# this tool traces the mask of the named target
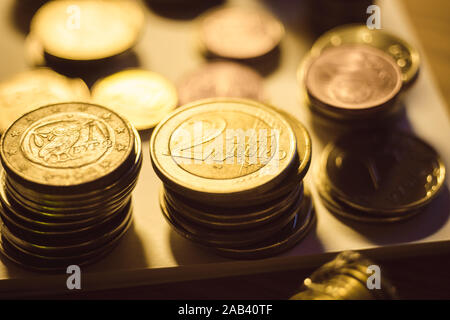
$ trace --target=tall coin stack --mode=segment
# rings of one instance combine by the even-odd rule
[[[7,258],[20,265],[34,270],[49,271],[65,270],[70,264],[83,265],[94,262],[112,250],[130,226],[132,218],[131,197],[142,163],[141,145],[139,136],[129,122],[105,107],[84,103],[64,103],[42,107],[26,114],[14,122],[2,136],[0,153],[2,166],[0,194],[2,226],[1,251]]]
[[[425,207],[434,199],[444,187],[445,173],[445,167],[440,157],[434,149],[422,140],[409,134],[398,131],[389,131],[385,132],[368,132],[342,136],[336,141],[329,144],[323,151],[321,163],[316,174],[316,186],[325,206],[335,215],[342,218],[367,223],[393,222],[409,218],[423,211]]]
[[[312,201],[302,182],[311,162],[311,140],[305,128],[296,120],[290,116],[261,103],[251,100],[224,98],[214,98],[194,102],[178,109],[162,121],[153,132],[150,146],[152,165],[164,184],[160,197],[160,204],[165,217],[174,230],[186,238],[211,249],[220,255],[241,259],[256,259],[278,254],[294,246],[308,232],[315,220]]]

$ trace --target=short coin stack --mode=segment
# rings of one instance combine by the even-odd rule
[[[197,101],[176,110],[155,128],[150,145],[152,163],[156,173],[165,184],[160,197],[160,203],[164,216],[172,227],[182,236],[204,246],[211,248],[219,254],[234,258],[261,258],[277,254],[292,247],[306,234],[315,220],[311,198],[304,188],[302,181],[309,167],[311,159],[311,141],[306,129],[292,117],[256,101],[230,98],[215,98]]]
[[[400,69],[392,58],[381,50],[369,46],[356,44],[358,45],[344,45],[327,49],[320,55],[310,60],[306,67],[304,78],[304,83],[308,105],[311,111],[329,118],[347,121],[366,119],[384,118],[392,113],[395,109],[395,103],[402,85]]]
[[[112,250],[131,224],[131,193],[136,183],[142,162],[140,138],[130,123],[105,107],[84,103],[66,103],[46,106],[27,113],[12,124],[2,137],[0,153],[3,169],[1,176],[0,193],[2,228],[1,251],[9,259],[27,268],[43,271],[65,270],[71,264],[82,265],[94,262]]]
[[[298,79],[305,94],[306,103],[317,118],[331,119],[354,126],[361,124],[365,126],[369,123],[376,123],[378,119],[385,119],[397,114],[401,108],[401,104],[397,99],[401,90],[409,87],[416,80],[421,62],[417,50],[405,41],[383,30],[370,30],[364,25],[345,25],[330,30],[316,40],[307,56],[300,65],[298,72]]]
[[[328,145],[323,152],[321,164],[316,173],[316,185],[323,202],[329,211],[340,217],[367,223],[392,222],[406,219],[418,213],[437,196],[444,186],[445,172],[445,167],[439,156],[434,149],[423,141],[409,134],[397,131],[371,132],[354,134],[350,136],[343,136],[335,142]]]

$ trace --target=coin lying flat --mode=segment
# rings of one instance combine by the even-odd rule
[[[261,56],[273,50],[280,42],[284,34],[284,28],[281,22],[266,12],[233,7],[214,10],[205,14],[201,19],[200,28],[200,36],[203,46],[210,52],[217,56],[226,58],[245,59],[253,58]]]
[[[137,41],[144,22],[144,14],[142,9],[136,1],[116,1],[108,0],[104,1],[88,0],[82,1],[78,0],[64,0],[60,1],[51,1],[42,6],[36,13],[31,22],[31,31],[39,40],[42,44],[46,53],[59,58],[70,60],[95,60],[107,58],[124,52],[132,47]]]
[[[113,111],[101,106],[84,103],[66,103],[43,107],[30,112],[15,121],[3,135],[0,152],[3,166],[8,173],[19,179],[42,186],[63,188],[64,186],[85,185],[94,183],[98,185],[98,180],[120,169],[124,162],[131,156],[134,145],[134,135],[131,125]]]
[[[439,156],[434,149],[421,140],[409,134],[397,131],[381,132],[360,132],[356,135],[345,135],[327,146],[323,151],[321,163],[317,168],[315,179],[318,192],[326,208],[338,217],[364,223],[387,223],[400,221],[408,219],[420,213],[439,193],[443,186],[445,175],[445,168]]]
[[[323,156],[324,167],[330,186],[340,199],[352,207],[370,212],[401,212],[422,207],[436,197],[442,188],[445,176],[445,168],[439,156],[434,149],[421,140],[411,135],[396,131],[396,132],[360,134],[349,139],[343,138],[325,148]]]
[[[287,170],[292,165],[296,151],[296,144],[294,132],[288,122],[271,108],[252,100],[228,99],[223,98],[199,101],[178,109],[169,116],[156,127],[151,137],[151,159],[154,168],[159,177],[173,189],[179,190],[186,196],[200,197],[211,200],[229,199],[241,195],[263,192],[285,177]]]
[[[88,101],[90,97],[89,89],[82,79],[70,79],[51,70],[46,68],[41,68],[30,71],[23,72],[1,82],[0,85],[0,108],[1,112],[0,123],[0,134],[4,133],[9,126],[18,118],[24,114],[37,108],[46,105],[64,102],[79,101]]]
[[[311,49],[311,54],[315,56],[319,55],[325,50],[329,48],[349,44],[364,44],[372,46],[382,50],[393,58],[401,70],[403,82],[408,85],[416,80],[420,65],[420,57],[417,49],[404,40],[394,35],[383,30],[376,29],[372,30],[368,29],[366,25],[345,25],[333,29],[327,32],[317,39]]]
[[[249,67],[233,62],[221,61],[219,62],[213,62],[202,66],[197,70],[189,74],[183,78],[178,86],[178,90],[180,105],[183,105],[198,100],[206,98],[223,97],[247,98],[261,101],[264,100],[263,85],[263,79],[258,73]]]
[[[380,108],[396,97],[400,91],[402,83],[400,69],[392,58],[380,50],[365,45],[347,45],[328,49],[319,56],[312,59],[308,67],[305,76],[305,84],[309,97],[322,104],[323,108],[345,112],[363,111]]]
[[[136,129],[141,130],[152,128],[171,111],[176,108],[178,102],[176,89],[169,80],[158,74],[150,71],[135,69],[122,71],[102,79],[95,83],[92,89],[92,98],[93,102],[106,106],[124,116],[134,125]]]

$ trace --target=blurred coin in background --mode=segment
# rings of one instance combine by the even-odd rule
[[[58,58],[70,60],[98,60],[114,56],[124,52],[131,48],[137,41],[144,23],[144,13],[142,7],[135,1],[117,1],[107,0],[103,1],[89,0],[84,1],[76,0],[63,0],[61,1],[51,1],[42,6],[33,17],[31,24],[31,31],[42,44],[46,53]]]
[[[201,43],[206,50],[213,55],[226,58],[241,59],[249,59],[259,57],[268,53],[277,47],[284,35],[284,28],[281,22],[270,14],[266,12],[252,9],[245,9],[234,7],[228,8],[216,9],[205,14],[200,21],[200,39]]]
[[[110,108],[127,118],[138,130],[142,130],[152,128],[177,106],[178,99],[176,89],[172,83],[162,76],[154,72],[138,69],[131,69],[116,73],[98,81],[94,85],[92,89],[92,98],[94,102]]]
[[[18,74],[0,83],[0,112],[2,116],[0,118],[0,133],[5,132],[9,125],[22,115],[39,107],[46,105],[63,102],[80,101],[88,101],[90,97],[89,89],[81,79],[70,79],[51,70],[46,68],[41,68]]]
[[[183,78],[178,86],[178,90],[180,105],[183,105],[193,101],[206,98],[223,97],[228,97],[245,98],[262,101],[264,98],[263,78],[258,73],[249,67],[235,62],[219,61],[209,63],[190,73]]]

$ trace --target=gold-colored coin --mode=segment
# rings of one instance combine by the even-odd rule
[[[150,144],[151,158],[154,169],[163,182],[184,195],[213,201],[228,200],[248,194],[262,193],[269,190],[285,177],[294,162],[297,147],[294,133],[290,124],[277,112],[261,103],[251,100],[218,98],[199,101],[178,109],[159,124],[153,132]]]
[[[70,79],[51,70],[46,68],[41,68],[18,74],[0,83],[0,112],[2,116],[0,118],[0,134],[4,133],[11,124],[22,115],[39,107],[51,104],[76,101],[88,101],[90,97],[89,89],[82,79]]]
[[[137,41],[144,23],[144,15],[142,7],[135,1],[95,0],[63,0],[48,2],[39,9],[31,21],[31,31],[39,40],[48,54],[60,58],[70,60],[95,60],[107,58],[124,52],[132,47]]]
[[[314,56],[320,55],[325,50],[329,48],[349,44],[364,44],[372,46],[382,50],[391,56],[401,70],[403,82],[407,85],[413,82],[417,77],[420,65],[420,57],[417,49],[404,40],[386,31],[376,29],[372,30],[368,29],[366,25],[346,25],[332,29],[321,36],[314,44],[310,52]]]
[[[114,112],[104,107],[86,103],[64,103],[42,107],[26,114],[14,122],[8,129],[2,137],[0,149],[1,160],[7,174],[26,184],[35,186],[39,190],[57,187],[59,193],[76,193],[76,188],[85,192],[104,186],[116,176],[122,174],[135,160],[136,156],[133,151],[135,147],[135,133],[130,123]]]
[[[178,99],[176,90],[172,83],[161,75],[150,71],[135,69],[122,71],[102,79],[95,83],[92,89],[92,98],[93,102],[109,107],[125,117],[139,130],[149,129],[156,125],[170,112],[176,108]]]

